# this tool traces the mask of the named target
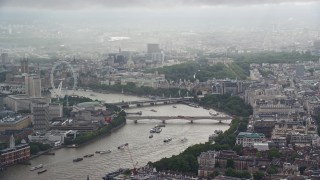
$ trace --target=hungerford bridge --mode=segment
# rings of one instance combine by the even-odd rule
[[[136,124],[138,120],[160,120],[164,123],[168,120],[187,120],[193,123],[193,121],[198,120],[210,120],[219,121],[220,124],[222,121],[231,120],[232,118],[228,116],[138,116],[134,115],[136,116],[126,116],[127,120],[133,120]]]
[[[170,98],[158,99],[144,100],[128,101],[124,102],[109,103],[117,106],[121,106],[121,108],[138,107],[149,106],[149,105],[153,106],[159,104],[169,104],[180,103],[184,101],[187,101],[193,99],[193,97],[182,97],[180,98]]]

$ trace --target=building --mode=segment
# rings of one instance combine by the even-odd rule
[[[31,106],[32,102],[39,102],[48,103],[52,100],[50,98],[40,97],[30,97],[26,95],[8,95],[4,100],[5,105],[13,111],[15,112],[24,111],[31,111]]]
[[[25,81],[26,95],[30,97],[41,97],[41,80],[40,76],[36,75],[26,75],[25,77]]]
[[[21,130],[25,128],[26,128],[31,125],[31,120],[32,120],[31,116],[8,116],[10,117],[5,117],[1,119],[0,120],[0,132],[3,132],[7,130]]]
[[[240,132],[237,137],[236,142],[237,145],[242,145],[244,147],[253,147],[254,143],[261,143],[266,141],[265,136],[264,134],[260,133],[252,133],[244,132]]]
[[[15,140],[13,136],[13,134],[10,139],[10,147],[6,149],[0,150],[0,164],[3,166],[8,166],[12,165],[28,160],[30,157],[30,146],[27,144],[21,144],[16,146],[15,144]]]
[[[304,65],[300,64],[299,64],[297,65],[296,66],[296,76],[299,77],[303,77],[304,75],[305,68]]]
[[[161,52],[160,45],[158,44],[147,44],[147,53],[150,55],[154,53],[160,53]]]
[[[198,158],[197,157],[199,166],[198,172],[198,176],[201,177],[208,177],[212,172],[213,174],[215,166],[216,160],[215,161],[216,153],[215,151],[208,151],[206,152],[202,152]]]
[[[40,132],[45,132],[50,129],[49,122],[49,112],[48,114],[49,108],[49,104],[47,103],[43,103],[39,102],[37,103],[32,103],[32,107],[31,111],[33,115],[33,127],[35,131]]]
[[[2,53],[1,56],[1,60],[2,64],[5,64],[9,62],[8,53]]]
[[[25,58],[21,60],[21,73],[27,73],[28,74],[29,73],[28,60],[29,59],[25,59]]]
[[[313,47],[313,54],[316,55],[320,55],[320,40],[316,40],[315,42],[314,40]]]
[[[55,118],[58,118],[63,116],[63,105],[62,105],[58,103],[50,103],[49,106],[49,111],[48,109],[49,115],[49,120],[51,120]]]

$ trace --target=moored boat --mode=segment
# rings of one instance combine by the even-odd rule
[[[178,108],[174,105],[172,107],[174,108]]]
[[[157,128],[156,129],[156,133],[159,133],[163,130],[159,127]]]
[[[47,169],[44,169],[37,172],[39,174],[43,173],[47,171]]]
[[[42,168],[44,166],[41,164],[38,165],[34,167],[30,168],[30,171],[32,171]]]
[[[154,109],[149,110],[151,111],[154,112],[158,112]]]
[[[153,138],[153,137],[152,133],[150,136],[149,134],[149,138]]]
[[[72,161],[74,162],[78,162],[83,160],[83,158],[77,158]]]

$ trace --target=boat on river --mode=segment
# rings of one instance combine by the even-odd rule
[[[44,169],[39,171],[36,173],[41,174],[47,171],[47,169]]]
[[[156,133],[159,133],[163,130],[159,127],[157,128],[156,129]]]
[[[171,141],[173,139],[171,138],[165,138],[164,141],[166,143]]]
[[[99,151],[99,154],[107,154],[113,152],[110,150],[107,150],[103,151]]]
[[[88,154],[84,156],[84,158],[91,157],[95,155],[93,154]]]
[[[42,166],[44,165],[40,164],[36,166],[30,168],[30,171],[33,171],[44,167]]]
[[[178,108],[174,105],[172,107],[174,108]]]
[[[118,149],[122,149],[121,150],[125,148],[127,145],[128,147],[128,143],[124,143],[126,144],[123,144],[119,146],[118,145]]]
[[[180,142],[184,142],[188,141],[188,139],[184,137],[185,138],[180,139]]]
[[[72,161],[74,162],[78,162],[83,160],[83,158],[77,158]]]
[[[153,138],[153,137],[152,133],[150,136],[149,134],[149,138]]]
[[[151,111],[154,112],[158,112],[154,109],[149,110]]]

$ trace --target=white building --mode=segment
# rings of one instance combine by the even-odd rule
[[[254,143],[261,143],[266,141],[265,136],[264,134],[260,133],[254,133],[244,132],[240,132],[237,137],[236,142],[237,145],[242,145],[244,147],[253,147]]]

